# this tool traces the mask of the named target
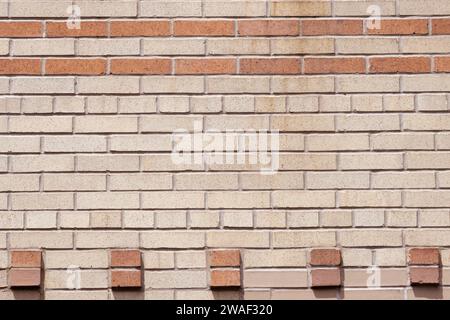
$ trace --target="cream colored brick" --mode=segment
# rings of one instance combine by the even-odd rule
[[[450,133],[440,133],[436,134],[436,146],[438,150],[450,150]]]
[[[156,231],[152,232],[145,232],[141,233],[141,247],[146,248],[203,248],[205,245],[205,236],[203,232],[181,231],[168,232],[164,231]]]
[[[20,111],[21,107],[21,100],[23,100],[19,97],[0,97],[0,113],[7,113],[18,114],[22,111]],[[0,87],[5,88],[0,90],[5,91],[1,93],[8,93],[9,91],[9,82],[8,80],[4,78],[0,78]],[[1,40],[0,42],[0,47],[1,45]]]
[[[91,214],[90,219],[90,227],[94,229],[102,229],[121,228],[121,212],[119,211],[94,211],[89,214]]]
[[[7,39],[1,39],[0,42],[0,55],[8,55],[9,53],[9,40]],[[3,93],[7,93],[7,91],[9,90],[5,89],[5,92],[1,92]],[[5,78],[5,84],[7,84],[7,80]]]
[[[425,230],[427,229],[418,229],[414,230],[404,230],[405,236],[405,245],[410,246],[434,246],[432,247],[441,246],[448,246],[450,242],[450,231],[446,230],[431,229]]]
[[[383,109],[383,100],[381,95],[354,95],[356,96],[352,96],[352,107],[353,111],[358,112],[381,112]]]
[[[57,113],[84,113],[84,101],[83,97],[67,96],[56,96],[58,97],[54,97],[54,112]]]
[[[384,173],[372,173],[372,188],[377,189],[408,189],[429,188],[433,189],[436,187],[435,176],[434,172],[388,172]]]
[[[222,216],[223,226],[226,228],[252,228],[253,226],[253,212],[251,211],[225,211]]]
[[[74,212],[68,211],[66,212],[60,212],[59,215],[59,224],[62,229],[85,229],[89,228],[90,224],[90,216],[89,212]]]
[[[401,248],[397,249],[376,249],[374,254],[375,258],[375,265],[378,266],[382,267],[389,266],[405,266],[406,264],[406,254],[405,249]]]
[[[189,112],[190,106],[189,97],[187,96],[163,96],[158,98],[159,111],[162,113],[185,113]]]
[[[450,158],[450,152],[412,152],[406,154],[406,167],[409,169],[448,169],[448,166]]]
[[[75,136],[48,136],[44,137],[43,142],[43,151],[48,153],[57,152],[84,153],[107,152],[107,141],[105,137],[99,136],[83,136],[77,135]]]
[[[354,289],[344,289],[344,299],[351,300],[400,300],[404,299],[405,294],[403,288],[399,289],[395,288],[391,289],[392,288],[385,288],[387,289],[379,288],[370,289],[364,288],[358,288]]]
[[[319,225],[319,213],[316,211],[289,211],[287,214],[287,224],[289,228],[309,228],[318,227]]]
[[[339,241],[341,246],[348,247],[391,247],[402,246],[402,232],[395,230],[384,230],[380,229],[376,230],[372,229],[366,230],[351,230],[339,231]]]
[[[342,54],[392,54],[399,53],[399,41],[395,38],[378,38],[374,37],[366,38],[356,38],[352,37],[350,38],[336,38],[336,49],[337,53]]]
[[[396,14],[396,0],[376,0],[372,1],[368,0],[340,0],[334,2],[334,12],[336,16],[370,16],[372,13],[368,9],[369,7],[374,5],[380,8],[380,12],[382,16],[391,16]]]
[[[57,212],[55,211],[53,212],[27,212],[26,215],[26,228],[29,229],[56,229],[57,225]]]
[[[419,226],[424,227],[446,227],[450,226],[450,214],[448,210],[421,210],[419,213]]]
[[[8,171],[8,159],[5,155],[5,157],[0,157],[0,172],[4,172]]]
[[[319,98],[319,104],[320,112],[340,112],[351,111],[351,101],[350,96],[344,95],[321,95]]]
[[[17,56],[45,56],[49,55],[54,56],[66,56],[75,54],[75,43],[73,39],[18,39],[16,40],[12,40],[12,55]]]
[[[143,253],[143,264],[145,269],[172,269],[175,267],[175,263],[174,252],[156,251],[147,251]]]
[[[72,4],[71,1],[47,1],[10,1],[10,5],[9,12],[10,17],[62,17],[67,17],[67,8]]]
[[[0,233],[0,248],[4,248],[2,249],[6,248],[6,233]]]
[[[146,17],[190,17],[195,16],[200,17],[202,14],[202,1],[198,0],[185,0],[183,1],[140,1],[140,7],[139,16]]]
[[[101,155],[99,156],[91,155],[77,156],[77,170],[83,172],[83,171],[90,172],[97,172],[112,171],[110,172],[124,171],[131,172],[139,170],[139,157],[132,155]]]
[[[212,173],[203,174],[197,173],[182,173],[174,176],[175,186],[176,190],[236,190],[239,188],[238,179],[238,175],[234,174]]]
[[[10,82],[8,78],[0,78],[0,93],[5,94],[7,94],[8,93],[10,89],[10,85],[9,82]]]
[[[255,112],[258,113],[282,113],[286,112],[286,98],[282,96],[256,96],[255,99]]]
[[[139,236],[138,232],[110,231],[106,232],[98,231],[90,231],[86,232],[77,232],[75,242],[76,248],[80,249],[97,248],[134,248],[139,247]]]
[[[300,16],[331,16],[332,8],[331,1],[272,1],[270,4],[270,16],[291,16],[295,17]]]
[[[447,96],[443,94],[420,94],[422,95],[418,95],[417,100],[418,110],[423,111],[447,111],[448,109]]]
[[[0,209],[6,210],[8,207],[8,195],[6,194],[1,194],[0,197]]]
[[[66,270],[51,270],[45,272],[45,282],[44,284],[46,288],[51,289],[104,289],[108,288],[108,271],[104,270],[83,270],[76,273],[78,277],[73,277],[73,272],[69,272]]]
[[[415,107],[414,99],[414,95],[384,95],[383,98],[384,107],[385,111],[414,111]]]
[[[403,117],[403,130],[424,131],[449,130],[450,130],[450,115],[446,114],[405,114]]]
[[[104,77],[79,77],[77,80],[77,88],[79,93],[91,93],[114,94],[124,94],[139,93],[139,78],[130,76],[106,76]]]
[[[142,77],[142,89],[144,93],[204,93],[204,81],[203,77],[196,76],[190,77],[192,76],[177,77],[169,76],[165,77],[157,76],[151,77]]]
[[[191,99],[191,112],[194,113],[217,113],[221,111],[222,109],[222,100],[220,96],[192,96]]]
[[[9,266],[8,257],[8,252],[6,251],[0,251],[0,269],[5,269]]]
[[[308,189],[369,189],[369,173],[363,172],[317,172],[315,173],[307,173],[306,180]]]
[[[118,109],[118,98],[113,96],[90,96],[92,97],[87,97],[86,102],[86,109],[88,113],[117,113]]]
[[[266,16],[266,3],[263,1],[241,1],[205,0],[203,5],[204,15],[207,17],[251,17]]]
[[[277,116],[272,116],[271,127],[272,130],[278,130],[282,132],[293,132],[330,131],[335,131],[334,117],[330,115],[291,115],[287,116],[283,115],[275,115]]]
[[[286,212],[277,210],[261,210],[263,211],[258,210],[255,214],[255,219],[254,223],[256,228],[286,228],[287,224]]]
[[[189,224],[191,228],[218,228],[220,223],[220,219],[219,212],[217,211],[190,211],[188,217],[189,215]]]
[[[293,287],[297,288],[301,287],[306,288],[308,285],[308,274],[306,270],[253,270],[249,271],[245,271],[243,279],[245,287],[265,287],[263,288],[272,287],[287,287],[285,288]]]
[[[338,134],[340,135],[332,134],[327,135],[307,135],[307,146],[309,151],[339,151],[362,150],[370,150],[369,141],[369,134]]]
[[[210,93],[270,93],[270,77],[251,77],[239,76],[235,77],[223,76],[215,76],[207,79],[207,86]]]
[[[320,171],[325,170],[337,170],[336,154],[318,154],[310,153],[308,154],[280,154],[280,170],[316,170]]]
[[[243,263],[245,268],[251,268],[274,267],[306,267],[306,252],[303,250],[293,250],[249,250],[245,251],[243,258]]]
[[[109,300],[109,292],[106,290],[48,290],[45,295],[46,300],[87,300],[85,301],[94,300]]]
[[[450,9],[448,6],[448,2],[444,0],[437,0],[430,2],[426,2],[415,0],[399,0],[399,15],[441,15],[450,14]]]
[[[238,209],[241,208],[270,208],[270,192],[244,192],[240,191],[238,192],[207,192],[207,207],[212,209],[229,208],[233,209],[234,208]]]
[[[8,3],[6,2],[4,3],[0,3],[0,17],[8,17]]]
[[[30,249],[37,248],[60,249],[69,249],[73,247],[73,236],[72,232],[54,231],[40,231],[26,232],[23,231],[19,232],[13,232],[9,234],[9,240],[10,248],[17,248]]]
[[[166,132],[171,133],[177,130],[181,130],[190,132],[194,131],[201,131],[203,127],[202,118],[201,116],[167,115],[157,115],[153,116],[147,116],[141,117],[140,126],[141,132]]]
[[[5,270],[0,270],[0,288],[7,288],[8,286],[8,282],[7,271]]]
[[[433,208],[448,207],[450,203],[450,191],[433,191],[423,190],[421,191],[408,191],[404,193],[404,203],[406,207],[413,207],[411,208],[420,207]]]
[[[445,171],[443,172],[438,172],[437,175],[437,180],[440,188],[450,188],[450,171]]]
[[[196,39],[175,39],[170,38],[166,39],[142,39],[142,53],[149,56],[156,55],[163,55],[161,56],[170,55],[204,55],[206,51],[206,40]]]
[[[267,39],[242,39],[225,38],[221,39],[208,39],[206,43],[206,51],[208,55],[253,55],[258,54],[262,55],[270,53],[270,41]]]
[[[22,109],[23,113],[52,113],[53,103],[53,98],[51,97],[27,97],[22,99]]]
[[[402,154],[390,153],[347,153],[343,154],[340,154],[340,161],[341,169],[346,170],[374,170],[403,169],[403,158]]]
[[[269,232],[253,231],[211,231],[206,234],[206,246],[213,248],[268,248],[270,241],[270,236]]]
[[[241,188],[245,190],[260,190],[283,189],[303,189],[304,185],[303,173],[296,172],[282,173],[284,172],[279,172],[273,175],[262,175],[258,173],[245,173],[241,174]]]
[[[6,117],[0,117],[0,131],[1,133],[5,133],[8,132],[8,118]]]
[[[83,269],[105,269],[109,267],[109,261],[108,252],[105,250],[67,250],[63,251],[47,251],[44,256],[46,269],[63,269],[68,268],[71,266],[76,266]]]
[[[342,251],[342,260],[343,266],[348,267],[367,267],[372,265],[372,251],[368,249],[345,249],[343,250]]]
[[[162,211],[156,213],[156,227],[162,229],[174,229],[176,228],[181,229],[185,229],[187,225],[186,211]]]
[[[279,136],[279,149],[283,151],[304,151],[305,147],[305,143],[303,135],[295,134],[282,134],[280,135]]]
[[[225,96],[224,99],[224,104],[223,108],[225,112],[230,113],[250,113],[255,112],[255,100],[253,96],[244,96],[240,95],[242,96]]]
[[[112,136],[110,139],[110,150],[113,151],[123,152],[127,151],[129,152],[146,151],[150,152],[151,151],[172,151],[172,137],[169,135],[122,135],[118,136]]]
[[[162,174],[119,174],[111,175],[109,179],[109,186],[111,190],[120,190],[124,191],[131,190],[157,190],[172,189],[172,176],[169,174]]]
[[[103,1],[95,0],[77,0],[74,4],[79,6],[82,13],[83,17],[127,17],[125,16],[133,17],[137,16],[137,0],[120,1],[112,0],[108,1],[102,0]]]
[[[175,192],[150,192],[142,194],[142,208],[155,209],[180,209],[195,208],[200,209],[204,208],[204,192]]]
[[[192,162],[179,164],[174,164],[171,155],[159,154],[154,154],[152,155],[148,155],[142,156],[142,165],[143,171],[161,172],[162,171],[166,172],[171,171],[197,171],[204,170],[204,163],[198,164]]]
[[[22,117],[18,116],[16,117],[11,117],[9,123],[9,128],[10,132],[21,133],[38,133],[42,132],[49,133],[67,133],[72,132],[72,117],[58,116],[59,117],[54,116],[50,117],[46,116],[34,116]]]
[[[139,209],[139,194],[137,193],[104,192],[94,192],[96,193],[88,192],[79,192],[76,199],[77,203],[77,208],[81,210],[90,209]]]
[[[336,77],[336,91],[342,93],[374,92],[400,92],[400,81],[398,76],[382,75],[351,75],[349,76],[340,76]]]
[[[402,204],[402,195],[400,191],[358,191],[348,190],[350,191],[339,191],[338,194],[339,201],[339,206],[344,208],[347,207],[400,207]]]
[[[335,207],[335,193],[332,191],[273,191],[272,194],[272,202],[273,207],[278,208],[330,208]]]
[[[206,268],[206,255],[204,251],[197,252],[195,251],[180,251],[182,252],[177,252],[176,257],[176,264],[177,268],[185,269],[200,268]]]
[[[415,210],[391,210],[386,212],[386,225],[389,227],[416,227],[417,225],[417,211]]]
[[[71,94],[75,93],[75,87],[74,78],[68,77],[45,77],[47,78],[39,77],[20,77],[12,79],[11,89],[11,93],[16,94]]]
[[[304,76],[300,77],[290,76],[275,76],[272,81],[272,89],[274,93],[299,93],[334,92],[335,88],[334,79],[333,77],[325,76],[306,77]]]
[[[324,247],[329,246],[334,247],[336,244],[336,236],[335,232],[331,231],[316,231],[277,231],[273,232],[272,237],[273,235],[272,243],[274,248],[292,248],[315,247]]]
[[[156,107],[156,97],[146,96],[133,96],[129,97],[119,97],[119,113],[127,114],[128,113],[136,113],[140,114],[145,113],[156,113],[157,108]]]
[[[269,118],[265,116],[256,116],[250,115],[246,116],[244,115],[240,116],[236,115],[237,116],[209,116],[205,117],[205,129],[211,132],[217,131],[236,130],[254,130],[269,129]]]
[[[123,227],[125,228],[136,229],[140,229],[153,228],[154,226],[154,213],[150,211],[127,211],[123,212]]]
[[[367,287],[374,286],[373,282],[374,282],[373,276],[374,272],[373,269],[348,269],[344,271],[344,285],[347,287],[363,287],[364,290]],[[409,283],[408,275],[408,271],[406,268],[398,269],[391,268],[385,269],[378,270],[379,274],[379,282],[377,285],[380,287],[403,286],[407,286]]]
[[[0,221],[1,229],[23,229],[24,227],[24,213],[22,212],[10,212],[4,211],[6,212],[0,212]]]
[[[441,253],[441,262],[443,266],[449,266],[450,264],[450,250],[448,249],[443,249],[439,252]]]
[[[325,210],[320,213],[320,222],[322,227],[351,227],[352,225],[352,212],[349,210]]]
[[[440,74],[442,75],[421,75],[407,76],[403,76],[402,83],[402,89],[406,92],[424,92],[428,91],[437,92],[448,92],[450,87],[450,75]]]
[[[382,227],[384,224],[384,217],[385,215],[383,210],[356,210],[353,212],[354,222],[354,226],[357,227]]]
[[[45,193],[41,194],[35,193],[26,193],[22,194],[11,194],[12,208],[14,210],[30,210],[63,209],[74,209],[74,201],[73,194],[69,193]]]
[[[148,288],[206,288],[207,284],[206,271],[145,271],[145,287]]]
[[[175,291],[173,290],[148,290],[144,292],[145,296],[145,300],[174,300]],[[194,291],[190,290],[188,291],[190,294]],[[180,292],[178,289],[177,293]]]
[[[0,175],[0,191],[39,191],[39,175],[13,175],[8,174],[4,175]]]
[[[374,150],[434,150],[434,134],[419,133],[421,134],[409,133],[380,133],[382,134],[373,135],[371,136],[372,140],[372,145]]]
[[[271,53],[275,55],[296,54],[331,54],[335,52],[334,43],[334,39],[330,38],[309,38],[293,39],[285,38],[283,39],[275,39],[271,40]]]
[[[78,54],[82,56],[123,56],[140,55],[140,44],[139,39],[79,39],[78,42]]]

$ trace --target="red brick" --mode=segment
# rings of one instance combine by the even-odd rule
[[[413,248],[409,250],[409,264],[412,265],[439,265],[440,263],[440,254],[439,249],[435,248]]]
[[[450,34],[450,18],[443,18],[441,19],[432,19],[432,34],[435,35],[446,35]]]
[[[201,59],[203,58],[197,59],[177,59],[176,62],[175,73],[178,74],[235,74],[236,72],[236,59]]]
[[[339,268],[334,268],[332,269],[315,269],[311,270],[311,275],[312,287],[336,287],[341,285],[341,272]]]
[[[41,284],[41,270],[37,268],[19,269],[21,268],[11,268],[8,273],[8,283],[10,287],[39,287]]]
[[[239,250],[215,250],[209,252],[209,265],[212,267],[239,267],[241,263],[240,252]]]
[[[111,59],[111,74],[133,74],[154,75],[158,75],[171,74],[172,68],[172,64],[170,59],[141,58],[139,59]]]
[[[361,35],[363,32],[363,24],[362,20],[346,20],[342,19],[336,20],[319,20],[315,19],[313,20],[303,20],[301,23],[302,34],[305,35]]]
[[[112,21],[110,26],[111,30],[111,37],[121,37],[160,36],[167,36],[171,34],[170,27],[170,21]]]
[[[141,254],[139,250],[115,250],[111,251],[111,267],[141,267]]]
[[[436,72],[450,72],[450,56],[444,56],[440,57],[436,57],[434,58],[435,64],[434,62]]]
[[[112,270],[111,273],[111,287],[114,288],[139,288],[142,286],[142,282],[141,271],[139,270]]]
[[[45,65],[45,74],[54,75],[101,75],[106,73],[106,60],[102,59],[47,59]]]
[[[211,271],[211,275],[210,286],[213,287],[222,287],[220,288],[229,287],[240,287],[241,283],[240,278],[240,270],[213,270]]]
[[[103,37],[107,36],[107,23],[99,21],[82,21],[80,24],[80,29],[72,29],[68,28],[66,20],[63,22],[47,22],[47,37]]]
[[[310,264],[314,266],[339,266],[341,263],[341,254],[340,250],[336,249],[313,249],[310,253]]]
[[[296,36],[300,34],[300,25],[298,20],[240,20],[238,23],[238,35],[243,36]]]
[[[41,251],[12,251],[11,254],[11,267],[14,268],[41,268],[42,260],[41,255],[42,257]]]
[[[39,59],[0,59],[0,74],[7,75],[37,75],[41,73],[41,63]]]
[[[16,38],[25,37],[42,37],[43,35],[42,24],[39,22],[0,22],[0,37]]]
[[[409,271],[410,277],[410,281],[411,285],[439,285],[440,283],[440,271],[438,267],[411,267]]]
[[[179,20],[174,22],[174,35],[177,36],[233,36],[235,33],[234,26],[234,22],[229,20],[214,21],[188,20]]]
[[[297,58],[250,58],[248,59],[240,59],[240,73],[243,74],[301,74],[301,60]]]
[[[427,57],[382,57],[378,58],[370,58],[370,73],[427,73],[431,71],[431,59]]]
[[[421,35],[428,34],[428,21],[424,19],[389,19],[385,20],[380,20],[380,29],[368,29],[368,34],[377,35]]]
[[[317,74],[346,73],[365,73],[365,60],[362,58],[305,58],[304,63],[304,70],[305,74]]]

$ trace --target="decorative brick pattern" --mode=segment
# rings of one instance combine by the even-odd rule
[[[208,260],[210,271],[210,279],[209,284],[212,289],[226,289],[241,288],[241,255],[240,250],[213,250],[208,252]]]
[[[137,289],[141,288],[143,282],[142,279],[142,273],[141,269],[142,265],[141,258],[141,252],[138,250],[111,250],[110,255],[111,279],[111,287],[114,289]]]
[[[41,286],[41,279],[42,255],[41,251],[35,251],[15,250],[10,252],[10,268],[8,271],[8,283],[9,287],[14,288],[37,288]]]

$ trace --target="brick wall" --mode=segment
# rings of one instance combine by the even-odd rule
[[[450,298],[450,75],[450,0],[334,0],[258,0],[236,1],[202,0],[154,1],[146,0],[62,1],[13,0],[0,2],[0,299],[258,299],[373,298],[377,299]],[[215,163],[211,161],[176,163],[172,157],[177,136],[172,134],[181,129],[204,136],[211,130],[269,130],[279,138],[279,151],[270,155],[279,160],[275,174],[263,174],[259,163]]]

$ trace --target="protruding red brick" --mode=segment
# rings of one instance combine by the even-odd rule
[[[334,287],[341,286],[341,272],[339,268],[335,268],[331,269],[315,269],[311,270],[312,287]]]
[[[409,250],[409,264],[412,265],[439,265],[440,263],[440,254],[439,249],[435,248],[413,248]]]
[[[211,275],[210,286],[213,287],[218,287],[222,288],[231,287],[240,287],[241,283],[240,274],[240,270],[236,269],[237,270],[213,270],[211,271]]]
[[[9,286],[13,288],[18,287],[39,287],[41,284],[41,270],[38,268],[28,268],[24,269],[20,268],[13,268],[9,270],[8,277],[8,282]]]
[[[351,20],[345,19],[331,20],[325,19],[327,20],[310,19],[312,20],[302,20],[302,34],[305,35],[361,35],[363,32],[363,24],[362,20]]]
[[[142,286],[142,282],[141,271],[139,270],[112,270],[111,273],[111,287],[114,288],[139,288]]]
[[[440,272],[439,267],[435,266],[437,267],[411,267],[409,271],[410,277],[410,281],[411,285],[439,285],[440,283]]]
[[[234,22],[227,20],[210,21],[194,20],[180,20],[174,22],[174,35],[177,36],[233,36],[235,32],[234,29]]]
[[[310,253],[310,264],[313,266],[337,266],[341,264],[341,254],[340,250],[336,249],[313,249]]]
[[[11,254],[11,267],[14,268],[41,268],[42,263],[41,252],[42,251],[12,251]]]
[[[238,250],[215,250],[209,252],[209,263],[210,267],[239,267],[241,263],[240,255],[240,251]]]
[[[47,22],[47,37],[103,37],[107,36],[107,23],[102,21],[84,21],[80,22],[80,28],[69,28],[66,21],[62,22]]]
[[[380,22],[380,28],[368,28],[368,34],[381,35],[421,35],[428,34],[428,21],[425,19],[382,19]]]
[[[299,35],[299,31],[300,29],[298,20],[240,20],[238,26],[238,34],[241,36],[294,36]]]
[[[111,251],[111,267],[141,267],[141,254],[139,250],[115,250]]]

